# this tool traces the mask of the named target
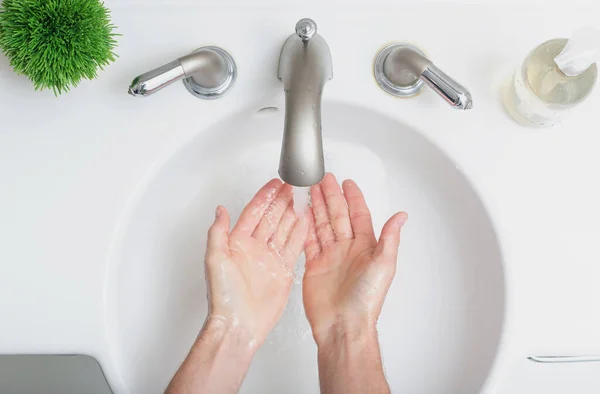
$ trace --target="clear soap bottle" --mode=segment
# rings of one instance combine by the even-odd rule
[[[531,127],[550,127],[560,122],[571,108],[582,102],[591,93],[598,78],[598,69],[596,63],[600,45],[600,31],[592,28],[586,28],[577,32],[569,39],[555,39],[547,41],[532,50],[523,63],[522,67],[517,70],[506,93],[506,109],[513,118],[523,125]]]

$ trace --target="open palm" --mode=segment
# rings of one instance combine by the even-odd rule
[[[208,286],[208,294],[211,319],[223,319],[240,325],[251,333],[259,344],[263,341],[283,313],[291,288],[293,267],[303,249],[307,234],[308,222],[297,216],[293,209],[291,186],[274,179],[267,183],[255,196],[242,213],[233,230],[230,233],[230,219],[225,207],[218,206],[215,222],[209,231],[209,235],[205,267]]]
[[[373,229],[370,213],[361,191],[353,181],[344,181],[342,192],[333,174],[327,174],[320,185],[313,186],[311,191],[312,201],[312,214],[310,218],[310,226],[305,250],[307,259],[305,276],[303,282],[303,295],[305,310],[318,344],[339,328],[348,331],[374,328],[388,290],[395,273],[398,247],[400,239],[400,229],[408,217],[403,211],[393,216],[384,226],[379,240],[377,242]]]

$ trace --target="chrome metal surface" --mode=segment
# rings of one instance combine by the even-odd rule
[[[211,46],[199,48],[191,54],[181,59],[183,65],[188,66],[186,76],[183,82],[188,91],[198,98],[207,99],[215,99],[220,97],[227,93],[233,86],[237,77],[237,68],[234,60],[230,54],[224,50],[218,47]]]
[[[384,48],[375,59],[374,68],[375,77],[379,85],[387,92],[393,95],[403,97],[411,97],[417,94],[425,84],[429,86],[454,108],[461,109],[471,109],[473,105],[471,93],[463,86],[442,71],[426,57],[420,49],[407,43],[397,43]]]
[[[436,92],[447,102],[453,107],[459,109],[472,109],[472,97],[469,91],[433,64],[431,64],[422,72],[421,79]]]
[[[415,46],[407,43],[401,43],[388,46],[381,51],[377,56],[374,63],[374,76],[380,87],[388,93],[395,96],[408,98],[417,95],[424,87],[424,82],[413,72],[409,69],[403,67],[399,70],[393,71],[395,67],[393,62],[386,63],[385,61],[396,49],[407,49],[412,52],[420,54],[424,57],[425,55],[422,50]],[[388,75],[392,76],[393,80],[388,77]],[[400,50],[398,53],[401,54]]]
[[[162,66],[138,76],[133,80],[129,88],[128,93],[133,96],[140,96],[145,97],[153,94],[164,87],[184,78],[186,74],[178,59]]]
[[[308,18],[303,18],[297,22],[295,30],[297,35],[301,38],[303,42],[308,42],[317,32],[317,25],[312,19]]]
[[[206,46],[198,49],[190,54],[150,71],[140,75],[133,80],[128,91],[132,96],[148,96],[178,80],[182,80],[188,91],[198,98],[207,99],[215,99],[225,94],[232,88],[236,78],[237,72],[234,60],[227,52],[220,48],[212,46]]]
[[[596,362],[600,362],[600,354],[595,356],[536,356],[528,357],[528,360],[539,363],[581,363]]]
[[[320,182],[325,173],[322,140],[321,107],[322,95],[325,83],[333,77],[333,69],[330,51],[328,45],[322,37],[316,33],[316,24],[310,20],[314,26],[309,30],[297,28],[304,19],[297,24],[296,30],[301,32],[289,37],[284,44],[280,55],[278,77],[283,82],[285,95],[285,115],[283,139],[280,159],[279,174],[284,181],[295,186],[310,186]],[[310,38],[303,40],[302,35]]]

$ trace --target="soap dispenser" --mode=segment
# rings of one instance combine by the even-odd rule
[[[521,124],[531,127],[550,127],[559,123],[570,109],[580,103],[591,93],[598,77],[598,68],[595,60],[600,56],[600,30],[593,28],[586,28],[578,31],[569,39],[553,39],[545,42],[533,49],[526,58],[521,68],[516,71],[506,94],[506,108],[510,115]]]

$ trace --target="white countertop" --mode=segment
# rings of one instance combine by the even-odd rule
[[[600,5],[557,6],[422,4],[366,11],[353,5],[330,12],[325,5],[251,7],[240,4],[141,2],[107,1],[119,33],[118,61],[92,81],[57,99],[49,92],[34,92],[28,80],[11,72],[7,59],[0,55],[0,317],[0,353],[82,353],[96,356],[111,380],[114,373],[107,347],[104,318],[105,270],[113,234],[130,197],[173,153],[212,124],[241,108],[261,108],[279,99],[284,90],[275,76],[279,51],[296,20],[307,15],[316,20],[333,53],[334,77],[325,90],[324,100],[344,101],[378,109],[416,128],[446,152],[470,178],[493,218],[505,258],[508,300],[505,340],[490,393],[503,378],[511,362],[532,354],[600,354],[600,250],[597,246],[600,238],[600,185],[598,181],[600,134],[600,91],[595,91],[563,124],[548,130],[524,129],[507,116],[501,103],[501,88],[530,49],[547,39],[567,36],[578,26],[599,25]],[[375,83],[371,75],[372,60],[381,47],[394,40],[411,41],[425,49],[434,62],[471,89],[475,108],[467,113],[452,110],[429,90],[409,101],[390,98]],[[239,67],[238,83],[225,99],[204,102],[191,96],[182,86],[171,87],[148,99],[135,99],[125,94],[132,77],[207,44],[217,44],[232,53]]]

